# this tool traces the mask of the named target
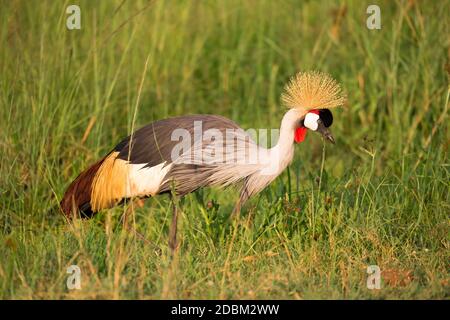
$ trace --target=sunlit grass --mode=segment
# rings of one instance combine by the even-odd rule
[[[365,25],[367,2],[356,1],[299,3],[295,1],[112,1],[81,1],[82,29],[70,31],[65,27],[67,1],[3,1],[0,13],[0,153],[0,298],[111,298],[449,298],[449,186],[448,79],[450,6],[448,2],[386,1],[381,3],[382,30],[368,30]],[[72,225],[50,210],[60,199],[66,187],[78,173],[109,150],[133,128],[164,117],[193,113],[211,113],[227,116],[246,128],[278,128],[284,110],[279,101],[283,86],[296,71],[314,69],[330,72],[346,89],[349,105],[334,114],[333,130],[337,143],[324,149],[321,139],[311,133],[297,149],[294,162],[284,174],[246,206],[236,224],[229,217],[238,194],[232,190],[204,189],[181,200],[180,249],[172,260],[166,245],[171,209],[165,196],[148,200],[143,208],[136,209],[133,221],[138,231],[163,251],[159,253],[123,228],[121,216],[125,208],[109,209],[91,220],[77,221]],[[66,286],[66,267],[75,263],[82,269],[82,290],[70,292]],[[372,291],[366,288],[366,266],[376,264],[383,272],[382,290]]]

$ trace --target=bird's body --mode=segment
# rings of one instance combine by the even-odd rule
[[[86,215],[111,207],[125,199],[137,197],[146,197],[169,192],[182,196],[204,186],[226,186],[240,182],[243,183],[241,198],[242,202],[263,189],[279,175],[292,160],[294,153],[294,127],[297,116],[295,110],[290,110],[283,118],[278,144],[268,149],[258,145],[249,134],[232,121],[224,117],[212,115],[189,115],[156,121],[145,126],[123,140],[105,157],[93,166],[79,175],[68,189],[62,203],[63,211],[67,214],[71,212],[74,205]],[[190,140],[183,150],[181,147],[182,139]],[[180,130],[179,134],[173,134],[174,130]],[[209,134],[208,130],[218,130]],[[174,149],[179,146],[179,153]],[[195,132],[197,128],[200,134]],[[187,136],[181,134],[186,132]],[[212,134],[214,139],[210,139]]]
[[[241,183],[242,187],[240,196],[234,211],[239,211],[242,204],[250,197],[261,191],[277,177],[292,161],[294,154],[294,142],[299,143],[303,141],[308,130],[320,132],[324,137],[334,143],[334,139],[328,129],[332,122],[332,113],[327,109],[342,105],[345,99],[338,84],[326,74],[316,72],[298,73],[286,87],[286,92],[282,97],[285,104],[290,108],[282,118],[277,145],[270,148],[258,145],[249,134],[231,120],[218,115],[188,115],[156,121],[141,128],[123,140],[103,158],[79,175],[68,188],[61,202],[62,211],[70,218],[80,210],[87,217],[98,211],[112,207],[128,199],[148,197],[166,193],[183,196],[205,186],[226,186]],[[171,229],[176,231],[176,209]],[[175,234],[171,230],[172,238],[172,249],[175,242]]]

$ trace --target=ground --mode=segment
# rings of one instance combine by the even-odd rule
[[[177,298],[376,299],[449,299],[449,164],[448,157],[449,43],[450,3],[446,1],[379,1],[381,29],[368,30],[366,23],[370,1],[229,1],[78,1],[81,12],[81,29],[68,30],[66,25],[68,1],[6,1],[0,12],[0,135],[0,299],[136,298],[141,299]],[[180,201],[181,217],[179,228],[180,247],[172,259],[167,246],[171,210],[167,196],[148,199],[143,207],[133,210],[131,222],[152,244],[147,244],[124,227],[121,218],[126,206],[104,211],[92,219],[67,223],[54,207],[77,174],[102,156],[132,130],[156,119],[192,113],[211,113],[227,116],[246,128],[277,128],[285,110],[280,103],[280,95],[287,80],[298,71],[313,69],[329,72],[341,83],[349,97],[345,107],[334,112],[333,132],[337,144],[326,146],[318,135],[309,134],[304,143],[297,146],[294,162],[270,187],[249,202],[237,220],[229,219],[237,194],[235,190],[204,189]],[[68,290],[66,283],[68,266],[77,264],[81,272],[81,290]],[[377,265],[381,272],[381,289],[367,289],[367,266]]]

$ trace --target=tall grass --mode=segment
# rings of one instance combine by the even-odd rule
[[[449,167],[448,156],[449,44],[450,2],[381,1],[382,30],[366,29],[366,9],[370,1],[151,1],[81,1],[82,29],[69,31],[65,26],[67,1],[31,1],[2,1],[0,13],[0,136],[0,298],[83,298],[449,298]],[[134,222],[138,230],[163,251],[159,252],[124,229],[121,220],[124,208],[109,209],[93,219],[68,225],[60,215],[48,213],[77,174],[105,153],[134,128],[160,118],[191,113],[214,113],[229,117],[246,128],[278,127],[284,111],[278,100],[284,84],[297,70],[327,70],[342,83],[350,98],[347,107],[335,113],[333,129],[337,144],[324,147],[320,138],[311,134],[297,149],[294,163],[277,181],[249,203],[235,225],[229,218],[237,193],[231,190],[204,189],[181,200],[180,248],[173,260],[166,248],[171,209],[165,196],[151,199],[135,211]],[[82,290],[66,289],[66,267],[75,263],[82,269]],[[366,267],[374,264],[382,268],[382,290],[366,289]]]

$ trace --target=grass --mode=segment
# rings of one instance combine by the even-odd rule
[[[449,2],[377,1],[381,8],[382,30],[366,29],[366,9],[371,1],[310,2],[284,1],[79,1],[83,29],[69,31],[65,26],[67,1],[2,1],[0,15],[0,135],[0,299],[70,299],[74,298],[141,299],[177,298],[360,299],[449,299],[449,144],[448,119],[449,85]],[[205,189],[183,199],[179,235],[182,245],[172,261],[166,245],[171,212],[168,199],[163,196],[148,200],[145,206],[134,211],[133,223],[145,237],[163,249],[161,255],[123,228],[120,218],[125,208],[110,209],[91,220],[68,223],[59,215],[48,211],[60,200],[66,187],[82,170],[102,156],[135,127],[170,116],[194,113],[214,113],[229,117],[246,128],[278,128],[284,110],[278,101],[284,84],[297,70],[326,70],[340,81],[350,97],[347,107],[335,112],[333,130],[337,144],[324,147],[320,138],[310,133],[305,142],[297,147],[294,163],[272,185],[248,203],[236,224],[229,219],[237,194],[234,190]],[[82,270],[82,290],[66,289],[66,267],[76,263]],[[382,272],[382,289],[367,290],[367,265],[378,265]]]

